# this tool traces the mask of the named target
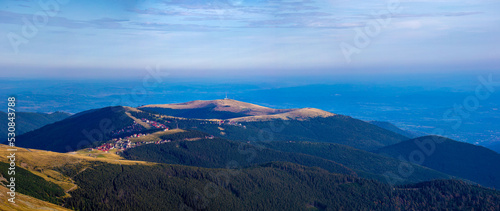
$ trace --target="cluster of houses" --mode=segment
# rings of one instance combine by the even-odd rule
[[[218,124],[220,126],[224,124],[229,125],[237,126],[241,126],[244,127],[241,123],[229,120],[218,120],[216,121],[207,121],[199,123],[201,124]]]
[[[221,121],[220,121],[219,125],[225,124],[229,125],[238,126],[243,126],[241,123],[228,120],[223,120]]]
[[[110,150],[117,149],[117,154],[118,153],[127,149],[147,144],[159,144],[171,142],[171,140],[148,141],[144,141],[134,142],[130,141],[131,138],[137,138],[145,136],[150,134],[136,133],[133,132],[139,132],[145,129],[141,125],[134,121],[132,125],[126,127],[112,132],[112,135],[119,135],[123,133],[135,133],[131,135],[123,138],[113,138],[110,143],[105,143],[95,148],[90,148],[89,151],[93,151],[96,150],[108,153]],[[168,130],[169,128],[165,125],[158,122],[143,118],[140,120],[146,123],[152,127],[160,129]],[[237,125],[241,126],[241,123],[237,123],[226,120],[216,122],[217,125],[226,124]],[[215,137],[211,135],[204,137],[206,139],[212,139]],[[212,122],[205,122],[208,123],[214,123]]]
[[[168,129],[165,125],[155,121],[150,120],[143,118],[141,120],[151,126],[156,128],[163,129]]]
[[[133,124],[118,130],[113,131],[111,135],[116,136],[125,133],[131,133],[138,132],[144,130],[144,127],[135,121],[134,122]],[[151,126],[155,128],[168,130],[168,127],[161,123],[143,118],[141,120]]]
[[[148,141],[135,142],[132,142],[128,139],[135,137],[139,137],[147,135],[145,134],[134,134],[134,135],[124,138],[114,139],[113,138],[111,143],[105,143],[100,146],[93,148],[90,149],[91,151],[96,150],[108,153],[110,150],[115,149],[120,150],[118,151],[123,151],[127,149],[147,144],[159,144],[171,142],[171,140]]]
[[[125,133],[131,133],[140,131],[144,130],[143,126],[142,126],[134,121],[134,123],[133,124],[118,130],[115,130],[111,132],[113,136],[116,136]]]
[[[112,139],[110,143],[105,143],[95,148],[90,148],[89,151],[93,151],[96,150],[104,152],[109,153],[110,150],[116,149],[119,150],[115,153],[119,154],[118,153],[127,149],[147,144],[161,144],[170,142],[173,140],[168,140],[148,141],[132,142],[131,143],[130,138],[135,138],[145,136],[149,134],[143,134],[139,133],[141,134],[134,134],[131,136],[123,138],[116,138]],[[213,139],[216,137],[212,136],[214,135],[204,136],[205,139]],[[193,139],[198,139],[203,138],[202,136],[198,138],[190,138]],[[187,138],[183,140],[189,140]]]
[[[110,143],[105,143],[98,147],[89,149],[90,151],[97,150],[105,152],[108,152],[113,149],[117,149],[122,151],[126,149],[131,148],[145,144],[158,144],[170,142],[172,140],[148,141],[136,142],[132,142],[128,139],[136,138],[148,135],[149,134],[137,133],[134,132],[139,132],[144,130],[144,127],[135,121],[133,124],[118,130],[113,131],[111,135],[116,136],[125,133],[135,133],[123,138],[116,138],[112,139]],[[163,124],[143,118],[141,120],[146,123],[152,127],[160,129],[168,130],[169,128]]]

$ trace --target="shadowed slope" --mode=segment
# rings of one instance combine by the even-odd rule
[[[473,181],[488,187],[500,188],[500,154],[484,147],[456,141],[446,138],[435,136],[426,136],[406,141],[382,148],[376,151],[377,153],[397,158],[401,156],[405,159],[410,159],[410,155],[415,156],[414,160],[419,161],[419,157],[415,154],[420,154],[425,156],[422,165],[450,175],[456,176]],[[430,145],[425,145],[428,155],[419,147],[420,143],[429,143],[429,140],[436,144]]]

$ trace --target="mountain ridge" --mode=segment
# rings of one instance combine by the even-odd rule
[[[109,140],[113,130],[122,128],[128,125],[133,124],[134,120],[127,115],[125,107],[119,106],[114,106],[80,112],[66,119],[50,124],[44,126],[36,130],[17,136],[16,145],[22,147],[49,150],[57,152],[63,152],[74,151],[79,149],[88,147],[96,143]]]
[[[402,129],[393,124],[393,123],[385,121],[368,121],[369,123],[380,127],[387,130],[400,134],[409,138],[416,138],[424,136],[427,136],[428,134],[422,132],[405,130]]]
[[[16,135],[20,135],[26,133],[30,131],[35,130],[49,124],[71,117],[70,113],[57,111],[50,113],[44,113],[22,112],[16,112],[15,120],[16,124]],[[7,113],[0,111],[0,124],[7,125],[8,121],[7,117]],[[0,137],[7,137],[7,127],[0,127]]]
[[[412,139],[384,147],[374,151],[377,153],[386,156],[397,158],[403,157],[403,158],[411,161],[410,156],[414,156],[417,154],[423,155],[423,161],[420,165],[451,175],[457,176],[466,179],[476,182],[484,186],[492,187],[498,189],[500,188],[500,155],[492,150],[484,147],[462,142],[439,136],[431,135]],[[422,149],[422,143],[426,143],[426,149]]]

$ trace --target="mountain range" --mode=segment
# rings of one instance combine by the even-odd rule
[[[170,106],[178,113],[161,113],[165,110],[152,110],[148,108],[160,108],[156,106],[143,106],[138,109],[117,106],[91,110],[78,113],[62,121],[47,125],[41,128],[18,137],[19,146],[24,147],[48,150],[59,152],[66,152],[88,147],[111,138],[114,131],[131,125],[138,119],[144,118],[161,122],[171,128],[178,128],[185,129],[194,128],[207,133],[232,140],[247,141],[253,137],[257,139],[272,139],[277,141],[292,140],[339,143],[367,150],[372,150],[408,139],[404,136],[381,128],[360,120],[341,115],[336,115],[317,109],[273,109],[233,100],[217,100],[215,101],[195,101],[183,104],[174,104]],[[234,121],[233,117],[241,120],[241,115],[247,115],[242,118],[261,118],[260,122],[252,120],[242,122]],[[189,113],[195,117],[186,119],[185,113]],[[221,117],[231,117],[228,119],[212,119],[216,116]],[[217,124],[220,122],[227,122],[222,125]],[[163,108],[169,105],[162,105]],[[267,131],[265,135],[263,131]]]
[[[16,141],[19,152],[18,161],[27,181],[39,181],[29,184],[21,182],[27,189],[19,191],[27,202],[44,208],[83,210],[132,210],[141,209],[164,210],[192,209],[197,210],[239,210],[262,209],[287,210],[393,210],[426,208],[431,209],[474,209],[499,210],[500,206],[499,173],[500,154],[485,148],[435,136],[415,137],[422,134],[402,130],[387,122],[369,122],[312,108],[276,109],[228,99],[171,104],[146,105],[137,108],[118,106],[89,110],[75,114],[18,136]],[[0,145],[1,165],[6,161],[6,145]],[[5,172],[1,172],[0,183],[4,184]],[[422,155],[421,160],[415,160],[417,155]],[[433,140],[434,145],[429,145],[428,140]]]

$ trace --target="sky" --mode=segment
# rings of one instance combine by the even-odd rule
[[[415,74],[423,73],[500,72],[500,1],[496,0],[301,0],[171,0],[163,1],[141,0],[1,0],[0,8],[0,78],[10,77],[23,78],[81,78],[94,77],[105,78],[138,77],[154,70],[160,74],[184,77],[208,77],[233,76],[237,77],[264,76],[323,76],[339,74]]]

